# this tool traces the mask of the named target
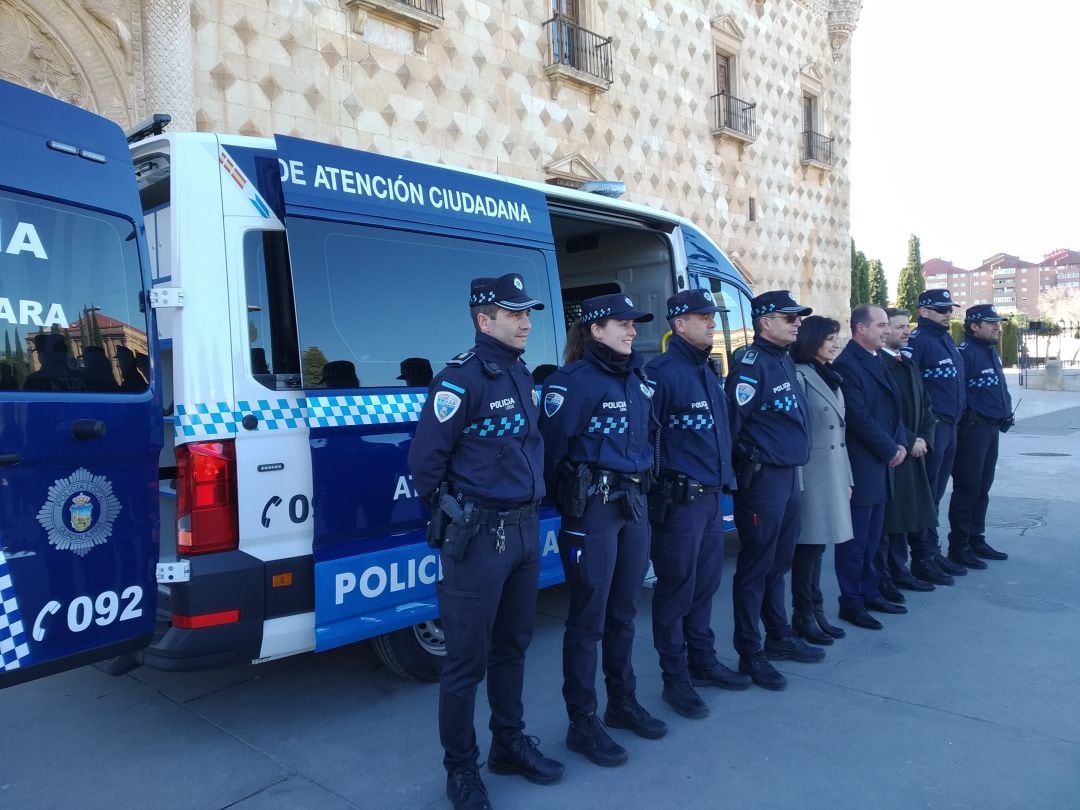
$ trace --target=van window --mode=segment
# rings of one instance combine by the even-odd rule
[[[515,272],[522,274],[528,292],[546,305],[544,311],[534,312],[525,358],[530,367],[557,362],[545,255],[538,250],[445,236],[293,217],[288,222],[289,249],[293,270],[304,388],[334,388],[427,386],[426,360],[436,375],[451,357],[473,346],[475,331],[468,313],[469,279]]]
[[[131,221],[54,202],[41,201],[13,192],[0,191],[0,327],[4,332],[0,352],[0,390],[24,390],[46,394],[78,392],[124,394],[146,392],[150,373],[145,315],[139,310],[142,282],[136,233]]]
[[[256,380],[271,389],[300,388],[299,359],[295,315],[285,233],[281,231],[253,231],[245,232],[243,239],[244,264],[250,371]]]
[[[753,329],[750,317],[750,300],[742,290],[730,282],[713,277],[701,277],[700,284],[710,290],[717,302],[729,310],[717,314],[717,328],[714,338],[714,347],[713,356],[719,359],[725,376],[729,370],[733,353],[749,345],[753,340]]]

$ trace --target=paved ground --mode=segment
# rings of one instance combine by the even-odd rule
[[[1016,429],[1003,437],[1003,452],[991,505],[989,541],[1012,557],[959,580],[955,587],[910,596],[911,614],[889,618],[882,633],[851,629],[819,665],[783,664],[792,684],[786,692],[706,693],[713,714],[702,721],[682,720],[659,701],[660,678],[650,642],[649,591],[644,592],[636,653],[640,699],[672,726],[667,739],[651,742],[614,732],[631,751],[630,764],[606,771],[565,750],[559,655],[565,595],[561,588],[542,593],[537,637],[530,651],[526,703],[530,733],[540,736],[545,750],[567,762],[566,778],[557,787],[534,787],[515,777],[485,776],[498,808],[680,808],[693,807],[816,808],[1080,808],[1080,499],[1080,393],[1014,390],[1023,400]],[[21,808],[364,808],[445,808],[435,721],[437,690],[431,685],[401,682],[383,671],[366,645],[264,665],[210,673],[169,674],[143,669],[116,679],[89,668],[0,692],[0,807]],[[714,612],[722,656],[730,665],[730,567]],[[830,571],[823,577],[832,606],[836,585]]]

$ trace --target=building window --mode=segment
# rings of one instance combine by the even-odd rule
[[[741,98],[738,85],[739,61],[744,36],[742,30],[730,16],[721,16],[711,21],[716,78],[715,93],[712,98],[713,120],[713,134],[721,138],[750,143],[757,138],[758,131],[756,120],[756,104]]]
[[[369,16],[394,25],[412,30],[414,35],[414,48],[417,53],[424,54],[431,32],[443,26],[443,0],[345,0],[344,4],[350,13],[353,32],[363,35],[366,22]]]
[[[756,198],[751,196],[748,200],[748,220],[751,222],[757,222]]]
[[[822,76],[816,65],[812,63],[803,68],[800,74],[802,90],[802,122],[801,145],[803,165],[810,165],[825,170],[830,170],[835,162],[832,139],[823,134],[821,102],[822,96]]]

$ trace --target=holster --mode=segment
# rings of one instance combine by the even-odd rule
[[[446,512],[441,508],[441,498],[448,493],[448,484],[444,482],[431,498],[428,504],[430,511],[430,517],[426,529],[426,538],[428,546],[435,549],[441,548],[443,544],[450,519]]]
[[[739,491],[751,491],[761,478],[762,466],[760,449],[756,446],[738,442],[733,449],[733,469]]]
[[[581,517],[585,513],[593,481],[592,472],[587,464],[582,463],[575,466],[567,465],[560,473],[557,484],[556,501],[560,513],[565,517]]]
[[[440,496],[439,511],[445,514],[448,520],[440,548],[443,556],[456,561],[464,557],[473,539],[479,531],[481,523],[474,503],[470,501],[460,504],[446,492]]]
[[[674,479],[669,477],[661,477],[651,489],[648,495],[649,520],[653,525],[662,526],[668,521],[675,503],[673,492],[674,486]]]

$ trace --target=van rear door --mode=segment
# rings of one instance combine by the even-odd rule
[[[154,381],[149,307],[143,306],[147,263],[139,200],[125,137],[117,125],[86,111],[0,80],[0,313],[0,634],[0,688],[136,649],[149,642],[155,619],[157,544],[157,460],[162,441],[160,399]]]

